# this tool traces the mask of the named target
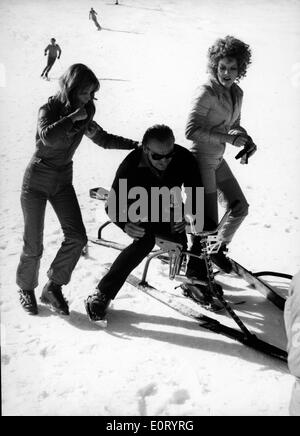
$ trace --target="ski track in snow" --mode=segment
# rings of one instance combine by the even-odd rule
[[[293,380],[284,365],[224,337],[198,328],[195,323],[126,284],[108,311],[108,328],[102,329],[88,321],[82,301],[94,288],[105,271],[105,263],[113,261],[118,252],[90,244],[88,255],[81,258],[64,293],[70,303],[71,317],[58,316],[39,303],[39,317],[29,317],[19,306],[15,282],[15,274],[22,244],[23,221],[19,201],[21,183],[24,170],[33,152],[37,110],[56,89],[58,76],[73,62],[87,63],[102,78],[95,118],[107,131],[140,140],[146,128],[157,122],[171,125],[178,143],[189,146],[183,135],[193,89],[205,79],[206,50],[216,37],[232,33],[249,43],[253,49],[253,63],[241,85],[245,93],[242,121],[258,145],[258,151],[247,166],[241,166],[234,160],[235,150],[228,148],[226,158],[244,190],[250,205],[249,215],[233,241],[230,255],[251,270],[277,270],[293,274],[299,269],[299,147],[300,85],[292,75],[293,67],[299,63],[299,1],[240,1],[235,9],[235,1],[157,0],[150,3],[145,0],[124,0],[118,8],[106,1],[97,3],[99,22],[106,29],[98,33],[88,17],[89,2],[72,0],[72,10],[67,0],[11,1],[0,4],[0,20],[2,41],[0,93],[1,117],[0,122],[1,140],[0,211],[2,411],[4,415],[138,415],[142,416],[239,415],[286,415]],[[98,223],[106,219],[102,203],[88,197],[89,188],[99,186],[110,187],[116,170],[127,152],[99,150],[89,139],[84,139],[74,159],[74,183],[88,233],[95,236]],[[44,254],[41,264],[40,283],[36,293],[38,298],[46,279],[46,273],[63,237],[55,215],[48,205],[45,223]],[[39,75],[45,64],[43,50],[53,35],[64,51],[50,72],[51,82],[42,81]],[[263,333],[272,329],[263,323],[270,309],[254,295],[255,311],[248,313],[241,308],[241,315],[249,318],[250,325]],[[158,287],[172,287],[164,266],[157,262],[151,270],[151,283]],[[278,326],[278,341],[284,340],[281,315],[274,310],[273,327]],[[107,229],[106,236],[128,241],[117,229]],[[234,298],[233,284],[228,280],[226,293]]]

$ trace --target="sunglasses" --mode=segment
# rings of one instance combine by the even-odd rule
[[[171,152],[167,154],[161,154],[150,152],[152,151],[148,148],[147,148],[149,152],[152,159],[156,161],[158,161],[164,159],[171,159],[175,155],[176,151],[174,150]]]

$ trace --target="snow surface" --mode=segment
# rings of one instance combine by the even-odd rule
[[[105,263],[113,260],[117,253],[104,247],[90,246],[88,257],[80,259],[69,285],[63,290],[70,303],[71,317],[56,316],[41,304],[39,316],[31,317],[22,311],[18,302],[15,274],[22,245],[23,220],[19,203],[20,190],[23,173],[34,149],[37,110],[57,88],[57,78],[71,63],[82,62],[90,66],[101,78],[101,90],[98,95],[96,119],[107,131],[140,140],[146,128],[156,122],[169,124],[174,130],[177,142],[190,147],[183,134],[193,89],[205,80],[206,49],[217,37],[232,34],[248,42],[253,50],[253,63],[241,85],[244,90],[243,123],[258,145],[258,152],[245,167],[234,160],[235,150],[227,149],[226,156],[250,203],[250,213],[231,246],[231,256],[250,269],[283,271],[294,275],[300,267],[299,251],[300,73],[299,0],[183,0],[121,0],[119,6],[108,0],[93,3],[103,30],[99,33],[87,15],[92,4],[84,0],[2,0],[0,6],[1,44],[0,72],[1,132],[0,206],[2,405],[3,415],[157,415],[286,415],[293,379],[284,365],[226,338],[198,328],[197,324],[126,284],[109,310],[107,330],[89,323],[82,300],[92,291],[105,270]],[[88,197],[89,188],[110,185],[116,169],[127,152],[99,150],[89,139],[84,139],[74,159],[74,181],[88,233],[95,236],[98,222],[105,220],[103,204]],[[281,313],[253,294],[254,308],[240,309],[238,313],[249,320],[249,325],[262,333],[272,332],[274,341],[285,342]],[[59,246],[62,234],[56,217],[50,206],[47,210],[44,246],[37,297],[46,279],[46,271]],[[62,56],[50,72],[51,82],[44,82],[39,76],[46,62],[42,51],[54,36],[62,49]],[[171,286],[164,266],[157,262],[151,269],[151,281],[161,287]],[[226,293],[239,300],[228,279]],[[124,239],[117,228],[107,232],[119,240]]]

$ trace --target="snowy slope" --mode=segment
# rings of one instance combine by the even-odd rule
[[[145,129],[156,122],[169,124],[174,130],[177,142],[189,147],[183,133],[193,89],[205,79],[206,50],[216,37],[231,34],[247,41],[253,49],[253,64],[241,85],[245,92],[243,122],[260,149],[246,168],[234,160],[234,150],[227,149],[227,158],[250,203],[250,213],[232,244],[231,256],[250,269],[272,269],[294,274],[300,266],[299,237],[299,193],[300,37],[299,32],[300,4],[298,0],[259,1],[207,0],[121,0],[119,7],[109,0],[99,1],[93,5],[104,29],[99,33],[88,17],[90,3],[83,0],[3,0],[0,4],[1,47],[0,52],[0,152],[1,162],[0,185],[0,247],[2,388],[3,415],[286,415],[292,380],[285,366],[227,339],[197,328],[196,324],[126,284],[109,310],[109,327],[102,330],[88,322],[82,300],[92,291],[105,269],[105,263],[114,260],[116,251],[91,245],[88,257],[80,260],[69,285],[63,290],[70,303],[71,315],[68,319],[55,315],[40,304],[40,316],[30,318],[20,309],[16,293],[15,272],[22,244],[23,220],[19,203],[20,188],[24,169],[33,151],[37,109],[57,89],[57,78],[71,63],[82,62],[90,66],[102,81],[98,97],[96,119],[107,131],[140,140]],[[74,182],[88,233],[95,235],[98,223],[106,218],[101,203],[88,197],[90,187],[110,186],[116,169],[127,152],[99,150],[89,139],[84,139],[74,159]],[[63,237],[55,215],[49,206],[46,218],[44,252],[37,296],[46,280],[46,271]],[[50,73],[51,82],[44,82],[39,76],[45,64],[43,49],[54,36],[64,52]],[[268,306],[255,300],[257,304],[251,314],[251,324],[263,333],[267,328]],[[158,263],[151,271],[151,281],[157,285],[169,286],[163,266]],[[280,313],[273,312],[278,330],[278,337],[285,342]],[[123,237],[116,228],[108,231],[117,238]],[[232,294],[228,280],[227,291]]]

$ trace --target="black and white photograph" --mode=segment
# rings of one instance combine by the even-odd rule
[[[37,0],[0,0],[0,292],[1,326],[1,416],[106,416],[106,431],[128,431],[134,434],[146,431],[200,431],[198,416],[300,416],[300,0]]]

